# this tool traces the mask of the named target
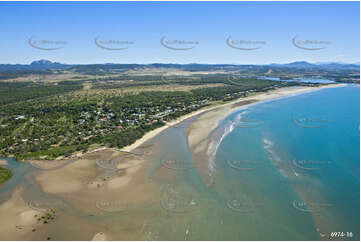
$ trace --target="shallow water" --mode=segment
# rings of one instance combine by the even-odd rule
[[[74,193],[58,195],[45,194],[34,178],[39,171],[29,165],[11,160],[9,164],[14,173],[14,177],[0,188],[0,198],[5,201],[15,187],[25,186],[24,199],[51,204],[59,209],[59,216],[53,223],[42,229],[44,234],[51,234],[53,240],[90,240],[95,233],[102,231],[106,233],[109,239],[118,240],[317,240],[328,239],[329,233],[333,231],[353,232],[352,240],[359,240],[359,188],[360,182],[359,139],[359,86],[351,86],[328,89],[257,104],[236,112],[222,121],[210,137],[214,142],[213,152],[215,156],[210,159],[214,183],[210,184],[203,182],[193,154],[188,147],[186,129],[197,117],[186,120],[176,127],[170,128],[136,149],[133,153],[142,154],[146,160],[143,166],[141,180],[134,185],[133,189],[108,191],[102,188],[95,191],[84,189]],[[144,196],[148,201],[131,204],[122,209],[126,198],[133,195],[137,198]],[[102,201],[101,205],[109,211],[100,210],[96,205],[95,201]],[[308,126],[318,126],[315,128],[304,128]],[[103,171],[98,166],[99,174]]]
[[[6,201],[12,193],[13,189],[20,185],[24,183],[25,178],[24,176],[31,173],[36,170],[32,167],[32,166],[26,163],[18,162],[15,159],[11,158],[1,158],[0,156],[0,159],[2,159],[7,161],[7,165],[5,167],[9,169],[13,172],[13,177],[0,186],[0,203]]]
[[[299,236],[303,239],[321,239],[319,233],[313,234],[316,230],[327,237],[333,231],[353,232],[354,237],[349,239],[359,239],[359,220],[360,152],[359,109],[360,91],[359,86],[350,85],[346,87],[327,89],[259,104],[231,115],[228,120],[234,120],[241,115],[241,125],[226,137],[220,146],[216,156],[218,174],[226,174],[227,180],[232,180],[232,184],[249,184],[239,191],[245,196],[252,196],[259,191],[269,202],[268,210],[275,212],[271,219],[272,225],[263,230],[264,234],[282,233],[277,227],[285,225],[289,231],[294,230],[304,230]],[[240,171],[227,164],[227,160],[235,160],[261,162],[261,164],[252,164],[253,171]],[[249,125],[253,119],[264,121],[256,127],[245,127],[245,123]],[[299,205],[305,212],[295,209],[294,204]],[[297,227],[295,221],[303,221]],[[229,189],[229,195],[235,190]],[[296,124],[293,117],[299,122]],[[243,168],[247,165],[242,162]],[[224,192],[226,188],[219,189]],[[284,239],[290,238],[285,235]],[[223,125],[230,125],[225,122]]]
[[[258,78],[263,79],[275,81],[290,82],[291,82],[295,81],[305,83],[313,83],[326,84],[335,83],[335,81],[326,79],[318,78],[299,78],[287,80],[283,80],[278,77],[265,77],[263,76]]]

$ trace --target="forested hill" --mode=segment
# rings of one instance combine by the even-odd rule
[[[93,70],[97,68],[105,70],[120,69],[127,70],[145,68],[171,68],[188,71],[200,71],[223,70],[248,69],[277,68],[320,69],[333,69],[356,70],[360,68],[359,64],[328,63],[320,64],[313,64],[305,61],[301,61],[285,64],[275,64],[275,63],[268,65],[247,65],[225,64],[199,64],[195,63],[187,64],[166,64],[162,63],[144,64],[117,64],[113,63],[99,64],[64,64],[57,62],[52,62],[48,60],[37,60],[39,61],[34,61],[30,64],[0,64],[0,72],[13,71],[24,71],[55,70],[71,70],[77,72],[83,72]]]

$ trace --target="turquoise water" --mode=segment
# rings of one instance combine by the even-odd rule
[[[35,170],[33,167],[26,163],[21,162],[17,162],[15,159],[11,158],[6,158],[0,157],[0,159],[6,160],[7,162],[6,168],[11,170],[13,174],[12,178],[8,180],[3,184],[1,185],[0,190],[0,203],[6,201],[10,196],[14,188],[15,188],[20,184],[24,183],[25,179],[25,175],[30,173]]]
[[[177,213],[169,211],[154,218],[158,236],[156,240],[328,240],[332,232],[352,232],[352,237],[334,238],[345,240],[359,240],[359,137],[359,86],[351,86],[322,90],[253,105],[247,108],[234,113],[221,122],[210,138],[214,141],[215,155],[208,161],[212,164],[214,184],[203,182],[197,169],[192,166],[198,162],[189,150],[185,130],[192,120],[183,123],[184,128],[171,128],[151,141],[162,149],[154,149],[154,167],[149,172],[149,177],[153,182],[166,186],[169,182],[179,194],[178,200],[169,202],[177,208],[178,202],[190,196],[198,204],[193,208],[188,207],[189,211]],[[161,159],[182,160],[189,170],[175,171],[166,171],[167,179],[159,174]]]
[[[261,76],[263,77],[259,77],[259,79],[263,79],[275,81],[281,81],[290,82],[294,81],[306,83],[317,83],[324,84],[335,83],[335,81],[326,79],[318,78],[297,78],[293,80],[292,79],[288,80],[283,80],[278,77],[267,77]]]
[[[54,223],[53,236],[57,239],[89,238],[75,230],[74,234],[63,232],[73,227],[75,222],[89,224],[90,232],[98,232],[98,226],[108,228],[110,234],[120,231],[116,239],[123,240],[119,224],[133,224],[129,228],[133,231],[135,240],[328,240],[332,232],[344,232],[346,236],[333,238],[337,240],[359,240],[360,168],[360,125],[359,114],[360,88],[354,84],[339,88],[330,88],[253,105],[234,113],[222,121],[209,138],[215,143],[213,155],[210,159],[214,184],[203,181],[197,166],[199,161],[189,148],[188,143],[187,128],[197,117],[186,120],[177,127],[170,128],[145,143],[150,147],[136,149],[135,153],[144,154],[151,152],[147,156],[144,182],[151,185],[150,193],[153,200],[144,204],[137,205],[126,213],[100,214],[91,217],[64,197],[43,193],[33,176],[39,172],[28,164],[9,159],[9,168],[14,171],[14,177],[0,187],[0,202],[5,201],[16,187],[21,185],[25,187],[25,201],[33,200],[55,204],[61,209],[63,215],[71,215],[70,219]],[[164,161],[177,161],[176,166],[172,163],[167,164],[178,169],[164,168]],[[345,237],[351,233],[353,237]]]
[[[300,239],[327,239],[331,232],[352,232],[353,237],[337,239],[359,239],[360,173],[360,133],[359,126],[360,108],[359,104],[360,96],[359,86],[349,85],[345,87],[326,89],[255,105],[245,110],[241,110],[228,117],[222,124],[226,131],[228,126],[234,129],[223,140],[216,154],[216,172],[218,177],[223,177],[222,186],[217,186],[217,191],[225,196],[237,196],[249,199],[254,203],[267,200],[263,213],[264,219],[258,226],[265,226],[269,222],[268,229],[262,231],[267,234],[263,239],[274,237],[280,239]],[[233,188],[239,186],[238,190]],[[252,168],[247,170],[243,168]]]
[[[297,81],[307,83],[319,83],[324,84],[335,83],[335,81],[330,80],[326,79],[316,78],[299,78],[301,79],[296,79]]]

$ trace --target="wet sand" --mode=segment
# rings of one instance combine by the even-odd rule
[[[43,215],[44,213],[31,209],[28,205],[24,200],[22,196],[23,188],[18,188],[13,191],[11,198],[7,201],[0,205],[1,222],[0,231],[0,240],[30,240],[32,237],[32,230],[37,229],[44,225],[41,223],[37,223],[37,218]]]
[[[51,234],[53,239],[90,240],[134,240],[139,239],[141,227],[145,219],[151,220],[152,213],[145,211],[137,214],[138,209],[154,207],[158,210],[160,189],[146,179],[147,161],[141,157],[110,149],[102,149],[95,152],[86,154],[80,159],[58,169],[46,170],[39,169],[34,176],[35,182],[39,184],[42,191],[64,202],[68,205],[53,222],[45,227],[47,234]],[[114,166],[117,173],[103,168],[95,162],[100,161],[118,161]],[[28,231],[27,233],[33,235],[35,240],[47,239]],[[75,231],[74,224],[82,228],[82,233]],[[129,220],[121,219],[131,213],[135,213]],[[17,210],[22,209],[22,205],[16,204],[14,206]],[[19,236],[19,240],[27,240],[24,232],[24,238]],[[0,221],[0,227],[6,222]],[[12,231],[7,226],[4,230]],[[116,227],[114,220],[118,221]]]
[[[139,156],[133,156],[129,158],[123,158],[116,163],[115,170],[120,173],[114,173],[99,166],[95,161],[110,161],[118,159],[123,153],[114,149],[100,148],[77,158],[73,157],[71,161],[55,167],[44,162],[35,163],[46,170],[39,169],[34,178],[43,192],[54,195],[62,199],[72,206],[74,210],[69,210],[55,221],[53,227],[47,227],[48,231],[56,235],[60,238],[69,239],[118,240],[157,239],[156,234],[148,234],[156,229],[152,221],[159,216],[160,211],[159,204],[160,197],[163,188],[160,184],[171,183],[178,176],[164,167],[160,167],[154,175],[162,182],[152,182],[146,178],[151,165],[147,157]],[[217,126],[219,121],[239,109],[254,103],[280,97],[320,89],[318,88],[303,87],[282,89],[266,93],[258,94],[222,105],[203,109],[190,114],[148,133],[132,145],[124,148],[123,151],[130,152],[168,128],[179,123],[184,120],[197,115],[202,114],[187,130],[189,146],[193,152],[203,157],[200,161],[206,156],[209,143],[208,136]],[[45,235],[30,232],[34,226],[38,226],[34,220],[35,211],[29,208],[21,196],[22,190],[16,189],[11,198],[0,206],[0,213],[3,217],[0,222],[1,239],[19,240],[46,239]],[[97,208],[96,204],[103,204],[105,210],[111,208],[106,206],[109,202],[113,203],[111,209],[121,209],[126,208],[124,216],[130,211],[134,212],[130,220],[111,217],[108,213]],[[200,171],[208,169],[200,163],[195,165]],[[81,235],[74,230],[83,227],[84,231]],[[94,216],[98,216],[102,219],[96,221],[90,220]],[[29,229],[16,229],[17,224]],[[141,208],[147,208],[144,212]],[[116,220],[117,226],[113,226]]]
[[[191,149],[195,149],[198,145],[202,146],[202,141],[204,141],[208,136],[217,126],[219,121],[225,118],[231,114],[239,109],[244,108],[252,104],[291,95],[299,94],[320,89],[338,87],[342,86],[342,84],[335,84],[331,85],[316,87],[307,87],[287,88],[283,88],[271,91],[264,93],[255,94],[248,97],[244,98],[222,105],[213,108],[209,110],[205,110],[202,112],[209,111],[198,118],[190,127],[188,131],[188,139],[189,145]],[[197,152],[204,151],[205,145],[202,149],[197,150]]]
[[[311,91],[320,89],[344,86],[346,84],[331,84],[327,85],[323,85],[318,87],[288,87],[260,93],[255,93],[247,97],[243,97],[227,103],[209,107],[205,107],[181,117],[175,120],[168,122],[163,126],[148,132],[141,138],[136,141],[132,144],[122,148],[119,150],[114,148],[100,147],[85,153],[79,152],[74,154],[70,157],[67,158],[61,157],[54,159],[58,162],[53,162],[53,160],[26,160],[35,167],[46,170],[55,169],[62,167],[75,160],[81,159],[84,155],[105,150],[131,152],[149,140],[155,137],[167,129],[195,116],[200,115],[203,117],[193,124],[189,133],[189,140],[190,148],[194,148],[195,144],[202,146],[201,141],[213,130],[217,127],[218,121],[226,117],[239,108],[243,108],[253,103],[269,100],[285,96]]]
[[[252,103],[264,101],[295,94],[307,92],[320,89],[344,86],[344,84],[330,84],[317,87],[308,87],[282,88],[275,90],[269,91],[265,93],[257,93],[247,97],[238,99],[227,103],[215,106],[210,107],[206,107],[181,117],[176,120],[169,122],[167,122],[165,126],[156,129],[149,132],[141,138],[131,145],[125,147],[121,149],[121,150],[130,152],[140,146],[147,141],[153,138],[168,128],[180,123],[181,122],[192,117],[202,114],[202,118],[197,120],[192,127],[193,131],[188,133],[191,135],[189,139],[191,148],[196,143],[200,141],[204,138],[205,134],[211,132],[217,125],[218,121],[226,117],[236,110],[240,107],[244,107]],[[196,127],[204,127],[199,130],[198,128],[196,132]],[[210,110],[213,114],[208,114]],[[201,125],[198,123],[202,123]]]
[[[209,166],[208,162],[212,151],[208,148],[213,145],[214,145],[209,137],[211,133],[215,130],[221,120],[238,110],[246,108],[253,104],[283,97],[295,95],[322,89],[327,88],[331,88],[344,86],[344,84],[332,84],[316,87],[297,87],[276,89],[265,93],[259,93],[222,105],[212,108],[203,114],[195,121],[192,124],[187,130],[189,147],[193,154],[194,165],[198,170],[202,178],[203,182],[210,186],[214,182],[210,176]]]
[[[107,169],[97,164],[97,161],[112,161],[125,153],[108,149],[103,149],[86,155],[81,159],[75,160],[71,163],[63,167],[53,170],[47,170],[43,172],[40,172],[36,179],[41,186],[44,192],[52,194],[72,193],[86,188],[91,189],[96,189],[105,185],[109,189],[117,189],[127,185],[131,180],[134,174],[140,169],[142,164],[145,160],[138,156],[128,157],[123,157],[114,167],[110,166],[111,170],[108,171],[109,175],[98,176],[102,173],[106,173]]]

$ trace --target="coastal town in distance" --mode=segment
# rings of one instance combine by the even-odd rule
[[[0,241],[141,241],[205,241],[300,241],[356,241],[360,240],[360,123],[359,2],[270,2],[266,3],[246,2],[174,2],[84,2],[74,3],[0,2],[0,13],[5,19],[10,12],[19,13],[19,22],[0,21],[0,27],[17,26],[25,38],[17,39],[8,31],[0,43],[0,101]],[[288,21],[299,28],[299,34],[285,34],[266,41],[250,30],[245,30],[249,35],[255,34],[254,40],[245,40],[241,32],[228,33],[242,20],[271,34],[263,21],[268,16],[278,34],[288,31]],[[202,9],[225,16],[218,21],[211,19]],[[327,21],[334,21],[334,36],[329,35],[325,26]],[[314,24],[311,28],[301,21],[306,12]],[[197,40],[197,28],[202,29],[206,38]],[[129,25],[112,26],[118,18]],[[307,31],[322,38],[306,39]],[[71,21],[66,13],[81,16]],[[325,10],[321,17],[315,14],[320,7]],[[142,22],[138,16],[149,17],[149,23]],[[193,17],[185,18],[185,13],[177,10],[187,10]],[[214,32],[227,33],[213,39]],[[59,30],[55,33],[49,31],[54,25]],[[141,40],[147,33],[150,39]]]

